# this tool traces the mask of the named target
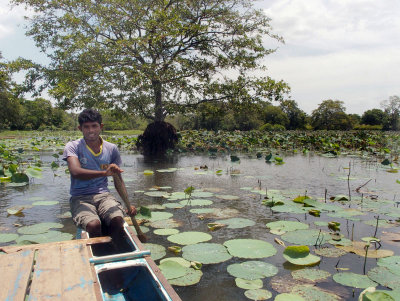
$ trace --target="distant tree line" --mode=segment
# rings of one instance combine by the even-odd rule
[[[184,112],[170,116],[166,119],[181,130],[190,129],[224,130],[265,130],[269,131],[280,130],[378,130],[400,130],[400,96],[391,96],[386,100],[382,101],[381,109],[377,108],[365,111],[361,116],[357,114],[347,114],[343,101],[329,99],[322,101],[316,109],[309,115],[299,108],[296,100],[278,100],[278,105],[274,105],[270,102],[240,103],[241,102],[224,103],[216,101],[203,103],[198,106]],[[77,128],[76,115],[54,106],[50,101],[43,98],[36,98],[29,100],[23,97],[27,85],[19,85],[12,80],[12,71],[7,63],[2,62],[0,53],[0,130],[72,130]],[[106,130],[144,129],[149,121],[139,116],[133,116],[121,109],[103,109],[102,112]]]

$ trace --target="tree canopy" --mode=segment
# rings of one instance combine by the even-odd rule
[[[33,37],[37,45],[47,54],[51,61],[48,66],[28,65],[37,72],[29,80],[40,81],[42,87],[48,87],[51,95],[57,99],[64,108],[81,107],[113,108],[118,107],[156,121],[163,121],[167,115],[183,111],[202,103],[218,101],[244,103],[279,100],[289,91],[288,85],[282,81],[277,82],[265,75],[266,70],[262,63],[262,58],[275,51],[266,47],[266,37],[282,42],[282,38],[272,33],[268,17],[260,10],[254,9],[250,0],[104,0],[62,0],[12,0],[13,4],[30,6],[36,13],[30,20],[30,27],[27,34]]]

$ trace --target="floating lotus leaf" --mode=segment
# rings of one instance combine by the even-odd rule
[[[195,206],[207,206],[212,204],[214,203],[210,200],[204,199],[192,199],[190,200],[184,200],[180,201],[181,206],[182,205]]]
[[[365,242],[353,241],[353,244],[350,246],[335,246],[338,248],[343,250],[347,252],[354,253],[360,256],[365,256],[366,252],[365,248],[366,244]],[[368,250],[367,257],[370,258],[382,258],[391,256],[395,253],[394,252],[390,250],[386,250],[380,249],[377,250],[372,247],[371,246]]]
[[[215,208],[212,212],[203,214],[205,218],[208,218],[223,219],[232,218],[238,216],[240,212],[236,209],[230,208],[225,208],[219,209],[221,208]]]
[[[209,231],[214,231],[226,226],[225,224],[217,223],[207,223],[207,228],[208,226]]]
[[[324,221],[314,221],[314,224],[317,226],[324,227],[324,226],[328,227],[328,222]]]
[[[261,279],[249,280],[244,279],[240,278],[235,278],[235,282],[237,287],[248,290],[253,289],[259,289],[263,287],[263,283]]]
[[[154,173],[154,171],[150,170],[144,170],[143,173],[145,175],[153,175]]]
[[[174,209],[178,209],[182,208],[187,204],[185,203],[186,204],[176,203],[165,203],[164,206],[166,208]]]
[[[7,209],[7,213],[10,215],[20,215],[24,209],[31,208],[33,207],[30,205],[17,205],[19,206],[15,206],[8,208]]]
[[[383,219],[379,219],[378,226],[378,228],[391,228],[398,225],[398,223],[391,222]],[[376,223],[377,223],[376,219],[372,220],[363,221],[365,224],[370,225],[376,227]]]
[[[260,261],[246,261],[248,262],[238,263],[232,264],[227,267],[227,272],[232,276],[244,279],[251,280],[274,276],[278,273],[278,268],[272,264]]]
[[[284,293],[277,295],[274,300],[275,301],[307,301],[304,298],[298,295],[289,293]]]
[[[183,192],[174,192],[170,194],[169,194],[167,198],[171,200],[171,199],[176,200],[183,199],[187,199],[187,195]]]
[[[41,196],[35,196],[33,197],[28,198],[28,201],[33,201],[31,202],[38,201],[42,201],[47,199]]]
[[[298,285],[293,288],[291,293],[300,295],[301,296],[308,301],[340,301],[343,299],[332,292],[325,290],[321,288],[310,285]]]
[[[325,243],[332,238],[331,237],[328,232],[326,232],[314,229],[310,229],[308,230],[301,230],[291,231],[286,233],[281,236],[282,239],[288,242],[299,245],[315,245],[318,241],[318,244]]]
[[[376,291],[372,292],[366,292],[361,301],[395,301],[395,299],[390,296],[387,292],[381,291]]]
[[[317,248],[319,249],[315,249],[314,251],[317,255],[325,257],[336,258],[344,255],[348,253],[347,252],[343,250],[336,248]]]
[[[164,191],[148,191],[150,192],[146,192],[143,194],[151,197],[167,197],[168,195],[168,193]]]
[[[42,170],[39,168],[27,168],[26,170],[26,174],[31,177],[36,178],[37,178],[41,179],[42,177]]]
[[[16,240],[18,238],[18,234],[12,233],[0,233],[0,243],[6,243]]]
[[[173,235],[179,233],[179,230],[171,228],[166,228],[168,229],[158,229],[154,230],[154,234],[159,235],[166,236]]]
[[[270,209],[274,212],[287,213],[299,214],[303,214],[305,211],[304,207],[300,207],[295,204],[291,205],[287,204],[284,205],[271,207],[273,208]]]
[[[75,236],[71,235],[73,234],[56,231],[51,230],[44,233],[30,235],[30,234],[23,235],[18,237],[16,240],[17,243],[27,242],[34,243],[45,243],[61,241],[70,240]]]
[[[159,169],[155,171],[162,173],[167,173],[174,172],[178,169],[176,168],[170,168],[166,169]]]
[[[391,271],[386,267],[382,266],[378,266],[370,270],[367,274],[370,279],[378,283],[383,286],[393,289],[400,289],[400,275],[396,274]]]
[[[197,209],[192,209],[188,210],[192,213],[197,214],[203,214],[215,212],[213,211],[216,209],[212,208],[201,208]]]
[[[61,224],[59,223],[39,223],[41,224],[37,224],[29,226],[25,226],[18,229],[17,232],[21,234],[27,234],[31,235],[44,233],[53,228],[61,228],[65,227]]]
[[[310,227],[308,225],[300,222],[294,221],[275,221],[266,224],[267,228],[269,228],[272,234],[281,235],[287,232],[298,230],[302,230],[307,229]]]
[[[203,264],[211,264],[223,262],[228,260],[233,257],[228,253],[226,248],[223,245],[214,243],[200,243],[198,244],[185,246],[182,250],[183,252],[182,257],[187,260],[192,261],[197,261]]]
[[[168,281],[171,285],[178,286],[188,286],[193,285],[199,283],[203,274],[201,270],[190,269],[190,272],[184,276],[179,278],[171,279]]]
[[[173,261],[178,263],[183,266],[188,268],[191,267],[191,262],[188,261],[181,257],[167,257],[169,258],[165,258],[161,260],[160,259],[160,264],[161,264],[167,261]]]
[[[146,233],[150,231],[150,229],[148,227],[144,226],[139,226],[143,233]],[[135,232],[136,236],[137,234],[136,230],[134,226],[130,225],[130,227],[134,234]]]
[[[333,280],[338,283],[343,285],[352,287],[357,288],[362,288],[364,289],[368,287],[373,287],[377,286],[377,284],[365,275],[362,275],[350,272],[341,272],[343,273],[338,273],[334,275],[333,276]]]
[[[155,204],[151,204],[146,207],[152,210],[164,210],[166,207],[163,205]]]
[[[315,269],[299,269],[301,270],[296,270],[291,273],[293,278],[299,280],[305,280],[313,282],[318,282],[326,280],[326,279],[332,275],[328,272],[323,270]]]
[[[176,228],[182,226],[182,222],[178,221],[177,221],[174,219],[163,219],[161,220],[155,221],[150,223],[150,226],[154,228]]]
[[[171,261],[165,261],[159,265],[159,267],[161,271],[167,280],[178,278],[184,276],[190,272],[190,268],[182,266],[182,265],[177,262]]]
[[[151,221],[149,222],[154,222],[162,220],[165,220],[170,218],[174,215],[172,213],[166,212],[162,212],[154,211],[156,212],[152,212],[152,216],[150,217],[144,216],[140,214],[138,214],[136,215],[136,219],[143,219]]]
[[[293,279],[293,277],[289,274],[287,274],[283,276],[276,276],[271,279],[270,282],[272,289],[279,293],[291,293],[291,292],[293,288],[294,287],[298,285],[302,285],[306,282],[303,280],[299,280]]]
[[[218,195],[215,197],[225,200],[238,200],[239,198],[238,196],[230,195]]]
[[[163,258],[166,254],[166,250],[164,246],[156,244],[149,243],[145,243],[144,246],[145,250],[150,250],[151,254],[151,258],[154,260],[157,260]]]
[[[27,174],[23,173],[14,173],[11,178],[12,182],[19,183],[28,183],[29,181],[29,176],[28,178]]]
[[[172,246],[168,247],[168,250],[176,254],[178,254],[182,252],[182,248],[179,246]]]
[[[229,219],[217,220],[216,223],[219,223],[227,225],[227,228],[233,229],[237,229],[247,227],[256,225],[255,224],[255,222],[249,219],[241,218],[233,218]]]
[[[271,298],[272,297],[272,293],[267,290],[263,289],[249,289],[251,290],[246,290],[244,294],[246,297],[252,300],[267,300]]]
[[[391,257],[382,258],[378,259],[377,265],[380,266],[388,268],[391,272],[400,276],[400,256],[389,256]]]
[[[232,239],[234,240],[229,240],[224,243],[224,246],[227,247],[229,253],[233,256],[243,258],[264,258],[269,257],[275,255],[277,251],[272,244],[262,240],[248,239]]]
[[[380,239],[379,239],[375,237],[362,237],[361,240],[368,243],[370,242],[374,243],[372,242],[380,242]]]
[[[366,214],[356,209],[351,208],[349,209],[345,209],[339,210],[333,213],[328,213],[327,216],[335,218],[341,218],[355,220],[360,220],[357,218],[352,218],[355,216],[364,215]]]
[[[209,198],[214,196],[214,193],[205,191],[194,191],[191,195],[192,197],[205,198]]]
[[[288,261],[293,264],[298,265],[311,265],[320,262],[320,257],[310,254],[310,251],[308,246],[287,246],[283,253],[283,257]]]
[[[189,231],[187,232],[183,232],[166,237],[169,241],[182,245],[190,245],[199,243],[211,240],[213,238],[210,234],[202,232]]]
[[[351,240],[340,236],[340,237],[333,238],[327,242],[329,243],[336,246],[350,246],[354,243]]]
[[[55,205],[60,203],[57,201],[37,201],[31,204],[34,206],[50,206]]]

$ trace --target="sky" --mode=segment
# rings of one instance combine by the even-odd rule
[[[391,96],[400,94],[400,20],[398,16],[400,11],[400,0],[262,0],[255,2],[256,7],[262,9],[271,20],[272,32],[283,37],[285,44],[279,44],[271,39],[264,40],[268,47],[277,48],[276,52],[266,57],[265,64],[268,69],[267,75],[277,80],[284,80],[291,88],[290,98],[297,102],[299,107],[309,114],[325,99],[342,100],[348,114],[361,114],[367,110],[374,108],[381,108],[380,103]],[[11,9],[8,0],[0,0],[0,50],[5,60],[12,60],[18,57],[28,58],[41,63],[46,62],[46,56],[36,48],[31,38],[25,36],[23,15],[30,14],[21,7]]]

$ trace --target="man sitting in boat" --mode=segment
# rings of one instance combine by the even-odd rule
[[[102,139],[100,135],[103,128],[102,117],[100,113],[93,109],[85,109],[78,115],[79,129],[83,133],[83,138],[73,141],[68,142],[65,147],[63,155],[63,160],[67,161],[71,177],[70,197],[70,206],[73,220],[77,227],[79,227],[87,231],[90,237],[98,237],[106,234],[110,235],[117,252],[123,252],[129,249],[125,237],[125,232],[123,227],[124,221],[124,214],[122,206],[110,192],[108,188],[108,177],[113,175],[122,173],[123,171],[120,167],[122,161],[117,146]],[[130,215],[136,215],[136,208],[132,205],[128,213]],[[103,233],[105,228],[108,233]],[[117,192],[120,188],[116,186]]]

